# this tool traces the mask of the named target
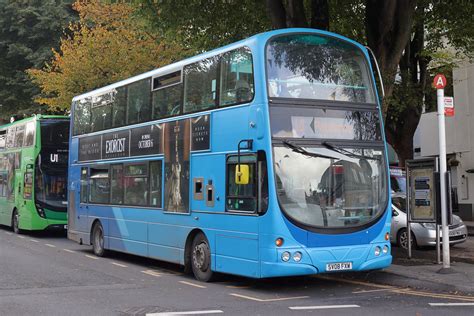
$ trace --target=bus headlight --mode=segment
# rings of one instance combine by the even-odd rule
[[[374,252],[375,256],[379,256],[381,251],[381,248],[378,246],[376,246]]]
[[[386,245],[384,245],[382,250],[383,254],[387,254],[388,253],[389,247]]]
[[[284,262],[288,262],[291,256],[289,252],[286,251],[282,253],[281,258]]]
[[[38,205],[36,205],[36,208],[39,216],[43,218],[45,218],[45,214],[43,208]]]
[[[298,251],[296,252],[295,252],[293,256],[293,260],[296,262],[300,262],[302,258],[302,253]]]

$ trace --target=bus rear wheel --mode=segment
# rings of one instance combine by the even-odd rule
[[[18,211],[16,208],[13,212],[12,218],[12,222],[11,226],[14,233],[16,234],[20,234],[21,232],[20,228],[19,227],[19,216]]]
[[[191,263],[193,273],[196,279],[203,282],[210,282],[213,276],[213,272],[211,269],[211,253],[208,241],[204,234],[200,233],[195,236],[192,244]]]
[[[104,242],[104,233],[103,228],[100,222],[97,222],[94,226],[92,232],[92,241],[93,251],[95,255],[99,257],[103,257],[105,253]]]

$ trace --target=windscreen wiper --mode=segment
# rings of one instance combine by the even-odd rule
[[[351,158],[365,159],[374,160],[379,160],[378,158],[366,156],[364,155],[355,154],[343,148],[339,147],[336,146],[324,141],[324,142],[320,143],[326,148],[333,151]]]
[[[316,153],[308,152],[307,150],[300,146],[293,144],[286,140],[282,140],[282,144],[286,147],[292,149],[292,151],[309,157],[321,158],[332,159],[340,159],[340,158]]]

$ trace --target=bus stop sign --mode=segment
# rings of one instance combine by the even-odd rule
[[[437,89],[444,89],[446,85],[447,81],[445,76],[441,74],[437,74],[435,77],[433,82],[433,86]]]

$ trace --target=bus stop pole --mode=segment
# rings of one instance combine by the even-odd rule
[[[442,239],[443,268],[444,269],[449,269],[450,267],[449,231],[447,220],[447,216],[446,175],[447,171],[446,158],[446,150],[445,127],[444,100],[444,89],[437,89],[437,97],[438,119],[439,134],[440,178],[440,195],[441,209]]]

